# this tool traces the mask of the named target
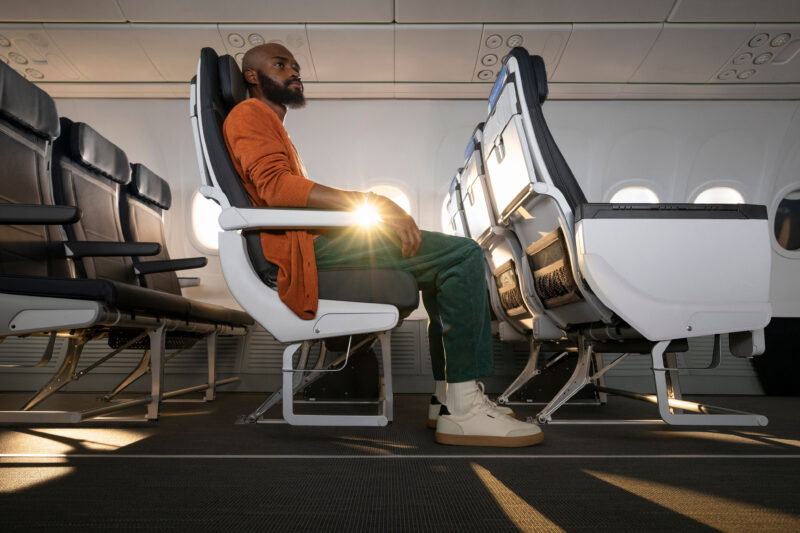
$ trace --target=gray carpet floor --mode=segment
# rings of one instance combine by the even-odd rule
[[[658,425],[546,425],[543,445],[517,449],[437,446],[425,424],[427,395],[396,395],[395,422],[384,428],[306,428],[275,424],[235,425],[236,418],[251,411],[264,399],[263,395],[221,392],[216,402],[166,403],[158,423],[94,422],[77,427],[0,427],[0,513],[3,531],[29,530],[320,531],[691,531],[800,531],[800,398],[732,397],[690,399],[765,414],[771,421],[765,428],[681,429]],[[605,406],[565,406],[558,419],[656,418],[655,406],[613,397]],[[89,407],[97,403],[93,395],[63,393],[41,407],[45,409]],[[0,393],[0,409],[19,406],[25,395]],[[520,418],[536,414],[537,406],[514,407]]]

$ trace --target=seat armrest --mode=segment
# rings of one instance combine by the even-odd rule
[[[161,251],[160,243],[148,242],[127,243],[96,241],[66,241],[58,244],[63,245],[63,252],[66,257],[99,257],[122,256],[151,256],[156,255]]]
[[[189,258],[166,260],[142,262],[134,262],[134,270],[137,275],[141,275],[199,268],[206,266],[208,258],[202,257]]]
[[[77,222],[80,218],[80,211],[77,207],[71,206],[40,205],[16,204],[0,204],[0,224],[34,225],[35,224],[69,224]]]
[[[288,208],[244,208],[232,207],[223,210],[219,218],[220,227],[224,230],[291,229],[318,229],[334,227],[344,227],[358,225],[360,220],[355,212],[302,208],[298,209]]]

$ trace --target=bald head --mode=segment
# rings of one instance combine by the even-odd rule
[[[294,58],[290,51],[283,45],[276,43],[266,43],[249,49],[245,54],[242,61],[242,70],[252,69],[257,71],[260,70],[264,63],[266,61],[273,57],[282,57],[294,62]]]
[[[276,43],[268,43],[254,47],[247,51],[242,60],[242,69],[245,82],[248,86],[252,96],[282,109],[285,114],[285,107],[302,107],[305,103],[299,65],[291,52],[283,45]]]

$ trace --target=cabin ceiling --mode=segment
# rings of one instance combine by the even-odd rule
[[[188,97],[188,81],[194,73],[200,48],[207,46],[240,59],[247,47],[276,40],[294,52],[302,67],[309,98],[485,98],[510,47],[519,44],[544,58],[551,84],[551,98],[580,99],[800,99],[800,0],[492,0],[201,0],[0,0],[0,58],[55,97]]]

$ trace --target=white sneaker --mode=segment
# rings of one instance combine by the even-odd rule
[[[440,411],[443,406],[434,393],[431,398],[428,408],[427,426],[432,429],[435,429],[438,419],[440,415]]]
[[[437,421],[435,439],[440,444],[475,446],[518,447],[534,445],[543,441],[543,433],[537,425],[517,420],[509,416],[497,412],[496,405],[483,395],[483,386],[478,386],[475,391],[471,408],[465,413],[458,415],[450,413],[446,406],[441,406],[441,413]]]
[[[427,426],[432,429],[437,428],[437,422],[439,418],[441,410],[444,405],[440,402],[435,394],[430,397],[431,399],[428,408]],[[512,409],[508,407],[499,405],[492,401],[487,397],[484,394],[483,397],[494,410],[500,414],[515,418],[515,415]],[[481,389],[483,393],[483,383],[478,381],[478,385]]]

